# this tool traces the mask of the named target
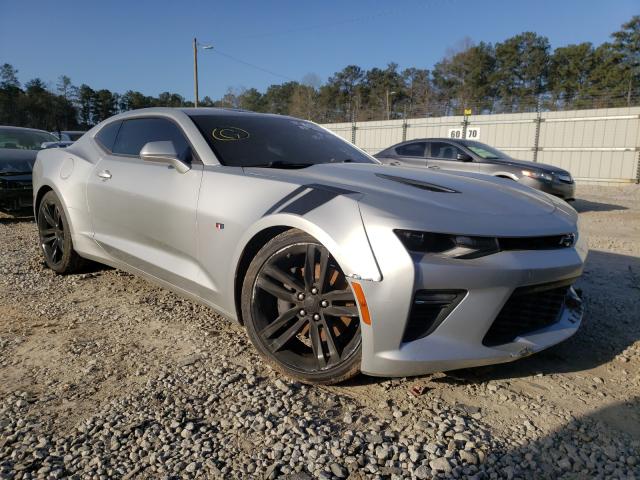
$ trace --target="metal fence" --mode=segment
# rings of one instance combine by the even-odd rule
[[[506,152],[515,158],[551,164],[569,170],[579,183],[640,183],[640,107],[600,109],[529,113],[458,116],[429,118],[325,124],[324,126],[368,152],[373,154],[396,143],[406,140],[434,137],[452,137],[479,140]]]

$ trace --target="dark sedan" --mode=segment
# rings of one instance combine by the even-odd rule
[[[499,177],[507,178],[556,196],[568,201],[574,199],[575,189],[575,184],[569,172],[555,166],[534,162],[513,159],[507,154],[480,142],[469,140],[456,140],[444,138],[414,139],[400,143],[386,149],[375,155],[377,159],[386,164],[393,165],[418,166],[434,169],[483,173]]]
[[[58,139],[47,131],[17,127],[0,126],[0,211],[13,212],[22,210],[29,211],[32,207],[32,171],[38,151],[42,149],[44,144],[58,144]]]

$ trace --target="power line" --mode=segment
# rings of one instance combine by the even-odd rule
[[[296,81],[290,77],[259,66],[243,60],[214,48],[212,51],[217,54],[227,58],[244,65],[255,69],[271,75],[282,78],[289,81]]]

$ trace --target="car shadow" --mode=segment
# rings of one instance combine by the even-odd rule
[[[555,346],[531,356],[511,363],[464,369],[449,372],[442,377],[431,381],[451,383],[480,383],[488,381],[531,376],[538,374],[568,373],[589,370],[610,362],[628,347],[640,339],[640,322],[638,318],[638,305],[640,305],[640,258],[632,256],[594,250],[589,253],[583,276],[574,285],[581,289],[585,305],[585,313],[581,327],[573,337]]]
[[[628,208],[624,206],[620,205],[611,204],[607,203],[595,202],[578,198],[569,204],[579,213],[592,212],[600,212],[622,210],[627,210]]]

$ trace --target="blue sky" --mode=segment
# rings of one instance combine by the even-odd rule
[[[534,31],[549,38],[553,47],[586,41],[598,44],[608,40],[611,32],[640,11],[640,0],[474,0],[333,1],[189,1],[173,2],[157,0],[65,1],[2,0],[0,11],[0,63],[9,62],[17,68],[22,82],[38,76],[53,86],[61,74],[69,75],[75,85],[86,83],[95,88],[105,88],[122,93],[130,88],[152,96],[164,91],[177,92],[189,99],[193,99],[192,40],[195,35],[202,43],[213,44],[221,54],[205,51],[200,53],[200,96],[221,97],[229,87],[255,87],[263,91],[268,85],[292,79],[299,80],[311,72],[323,80],[350,63],[369,68],[395,62],[402,68],[410,66],[429,68],[466,37],[476,41],[496,42],[523,31]],[[279,75],[274,75],[221,55],[226,54]]]

